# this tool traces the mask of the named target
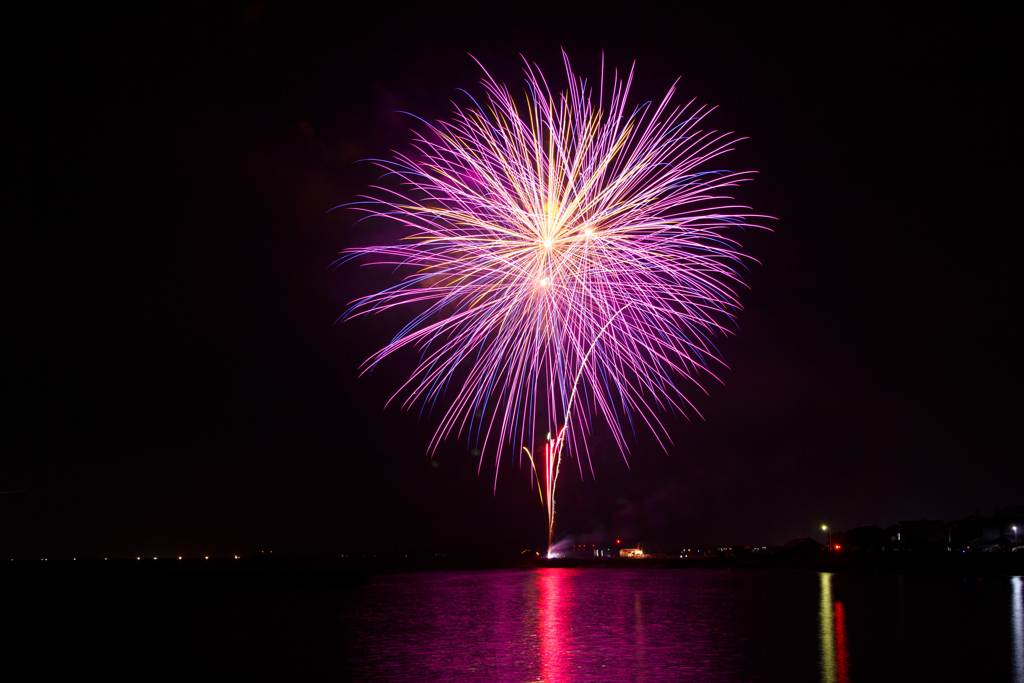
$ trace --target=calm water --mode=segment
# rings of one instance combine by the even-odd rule
[[[187,595],[97,595],[77,600],[31,598],[30,607],[5,610],[4,654],[27,657],[40,675],[51,669],[93,670],[116,676],[353,681],[492,681],[561,683],[599,681],[1024,681],[1024,598],[1021,578],[958,579],[780,571],[616,569],[540,569],[426,573],[381,577],[364,587],[325,591],[288,590]]]
[[[352,679],[389,681],[426,680],[531,681],[733,681],[1024,680],[1021,578],[976,580],[770,571],[544,569],[540,570],[449,573],[389,577],[360,591],[335,619],[343,638],[335,650],[339,667]]]

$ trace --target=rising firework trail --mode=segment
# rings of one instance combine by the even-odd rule
[[[593,471],[585,438],[598,418],[606,423],[624,458],[630,450],[624,431],[645,423],[663,446],[672,441],[659,415],[697,411],[683,393],[718,359],[712,339],[726,333],[740,304],[732,288],[740,282],[741,253],[730,233],[757,217],[722,193],[752,174],[705,168],[710,161],[730,150],[735,136],[700,129],[709,107],[671,105],[675,85],[658,104],[649,102],[626,110],[633,70],[622,80],[616,71],[606,85],[603,62],[597,87],[574,74],[563,52],[568,86],[554,94],[537,66],[526,63],[524,97],[520,102],[484,69],[485,102],[456,108],[451,120],[428,124],[413,142],[414,152],[376,163],[401,182],[352,206],[402,225],[407,234],[399,243],[345,250],[338,262],[364,256],[367,262],[405,269],[403,279],[391,287],[354,301],[343,320],[405,306],[414,313],[392,341],[365,361],[364,373],[400,349],[414,347],[420,363],[394,395],[404,406],[445,407],[429,448],[432,454],[445,437],[466,435],[494,458],[497,473],[503,454],[527,454],[548,513],[549,546],[554,529],[554,491],[563,449]],[[548,434],[540,464],[529,454],[538,432]]]

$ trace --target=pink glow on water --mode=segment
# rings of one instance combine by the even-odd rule
[[[323,642],[332,642],[342,680],[589,683],[653,681],[747,681],[1010,680],[1020,669],[1021,599],[1024,583],[1018,578],[966,583],[932,578],[907,581],[912,589],[904,622],[895,617],[898,576],[843,576],[836,588],[812,573],[637,569],[546,568],[469,572],[442,572],[378,578],[355,593],[331,597],[315,594],[316,600],[343,610]],[[971,609],[934,609],[936,604],[955,606],[963,596],[971,596]],[[948,657],[959,646],[980,654],[978,658]],[[820,659],[816,629],[828,644],[828,657]],[[900,640],[904,628],[920,637],[909,642]],[[1009,621],[1006,600],[1013,600]]]
[[[542,569],[538,571],[537,585],[539,592],[539,603],[540,617],[538,621],[538,627],[540,639],[540,663],[543,680],[547,683],[568,683],[572,680],[573,666],[573,640],[569,620],[572,614],[572,595],[569,583],[577,572],[563,569]]]

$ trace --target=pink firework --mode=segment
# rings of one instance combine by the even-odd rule
[[[403,268],[406,274],[396,285],[355,301],[343,319],[408,305],[416,314],[391,342],[366,361],[365,372],[398,350],[411,345],[420,353],[419,363],[396,393],[405,406],[440,403],[446,407],[429,448],[433,452],[444,438],[465,433],[499,464],[504,453],[518,453],[536,441],[537,431],[559,434],[548,442],[544,477],[551,523],[554,476],[562,447],[589,463],[585,437],[599,418],[605,421],[624,456],[630,452],[623,425],[647,424],[664,448],[670,439],[659,415],[694,410],[684,393],[718,357],[711,339],[725,333],[740,305],[734,291],[742,255],[729,233],[756,217],[722,193],[751,174],[704,168],[736,141],[735,136],[699,129],[709,107],[671,106],[674,85],[660,103],[626,108],[632,70],[623,82],[616,71],[606,89],[603,72],[596,89],[574,74],[566,57],[567,89],[554,94],[535,65],[525,64],[525,96],[518,104],[509,90],[485,72],[486,104],[456,109],[451,120],[428,124],[429,132],[416,136],[414,153],[378,163],[403,183],[359,204],[367,213],[400,223],[410,233],[401,243],[347,250],[341,260],[368,255],[368,263]]]

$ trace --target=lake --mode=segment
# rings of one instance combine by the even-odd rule
[[[345,602],[334,622],[340,645],[334,649],[340,670],[356,680],[406,681],[412,680],[535,681],[740,681],[1021,680],[1024,675],[1021,578],[958,579],[774,571],[541,569],[532,571],[457,572],[386,577],[354,594]]]
[[[15,639],[6,638],[8,653],[30,657],[40,672],[58,667],[125,675],[385,681],[489,681],[566,683],[588,681],[1024,681],[1024,600],[1021,577],[954,578],[937,576],[770,570],[538,568],[435,572],[372,577],[368,585],[341,589],[202,592],[197,594],[116,594],[42,600],[24,614],[8,612],[7,630],[34,647],[13,652]]]

